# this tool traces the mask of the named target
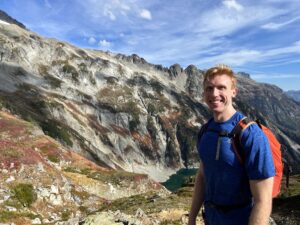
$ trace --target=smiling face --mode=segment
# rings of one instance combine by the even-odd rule
[[[219,73],[209,77],[211,78],[204,81],[204,90],[203,95],[205,102],[212,111],[213,112],[215,121],[219,122],[223,122],[230,118],[235,112],[232,104],[232,100],[236,95],[237,91],[234,83],[232,77],[224,73]]]

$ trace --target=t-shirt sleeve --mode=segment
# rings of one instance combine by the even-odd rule
[[[265,179],[270,177],[275,176],[275,169],[269,142],[263,131],[259,128],[257,124],[252,124],[242,133],[241,144],[245,153],[245,165],[246,171],[250,180],[254,180]]]

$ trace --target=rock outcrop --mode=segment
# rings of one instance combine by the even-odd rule
[[[158,183],[148,178],[148,175],[130,173],[122,171],[115,171],[101,167],[59,144],[57,141],[43,134],[42,130],[30,123],[24,121],[4,111],[0,111],[0,174],[1,178],[0,185],[0,223],[7,222],[23,225],[30,224],[42,224],[53,223],[64,224],[68,220],[74,221],[83,219],[89,214],[108,204],[115,199],[123,198],[152,191],[163,194],[168,194],[168,191]],[[77,223],[69,223],[73,225]]]

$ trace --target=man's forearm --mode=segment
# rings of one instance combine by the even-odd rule
[[[195,224],[196,218],[203,203],[204,199],[204,182],[203,171],[198,171],[195,182],[194,190],[191,208],[189,215],[189,225]]]
[[[249,225],[267,225],[268,223],[272,208],[272,200],[271,202],[263,203],[265,202],[258,203],[260,202],[256,203],[255,204],[252,210],[249,221]]]
[[[197,216],[203,203],[203,196],[202,198],[201,193],[195,191],[197,190],[196,187],[194,193],[193,197],[191,209],[189,215],[189,221],[196,221]]]
[[[254,206],[251,212],[251,214],[249,220],[249,225],[267,225],[272,209],[272,195],[273,181],[273,177],[271,177],[266,179],[260,180],[250,180],[250,186],[254,201]]]

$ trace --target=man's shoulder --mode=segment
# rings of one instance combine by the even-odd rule
[[[238,111],[234,114],[234,119],[233,117],[235,124],[236,122],[236,124],[244,118],[246,117],[244,114]]]
[[[267,138],[262,130],[256,122],[249,124],[249,126],[248,126],[244,129],[243,130],[240,137],[242,141],[245,140],[250,140],[248,139],[255,140],[260,140],[259,142],[267,139]],[[263,143],[265,141],[261,142]]]

